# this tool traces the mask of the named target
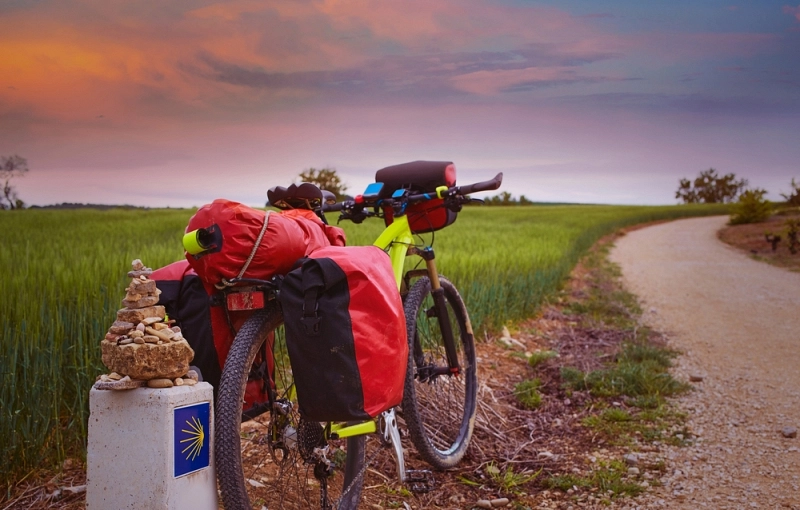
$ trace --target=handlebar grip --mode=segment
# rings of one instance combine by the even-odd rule
[[[339,203],[329,204],[323,204],[322,208],[323,212],[335,212],[340,211],[344,208],[345,202],[337,202]]]
[[[493,179],[459,187],[458,190],[459,194],[465,195],[481,191],[486,191],[495,190],[499,188],[502,182],[503,177],[503,173],[499,172]]]

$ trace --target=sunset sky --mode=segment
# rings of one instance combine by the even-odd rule
[[[693,177],[709,167],[749,179],[751,187],[766,188],[772,200],[789,191],[791,177],[800,178],[800,4],[768,0],[621,0],[503,1],[453,0],[196,1],[184,0],[2,0],[0,6],[0,154],[27,157],[30,173],[15,182],[21,198],[30,205],[75,202],[179,207],[201,205],[219,196],[262,206],[269,186],[289,184],[306,167],[336,167],[353,195],[363,190],[380,167],[419,159],[448,160],[456,163],[460,184],[485,179],[504,171],[504,190],[533,200],[630,204],[672,204],[680,177]]]

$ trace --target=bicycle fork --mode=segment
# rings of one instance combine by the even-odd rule
[[[440,282],[438,272],[435,263],[435,258],[433,250],[429,249],[424,252],[423,257],[425,261],[429,278],[431,282],[432,294],[435,314],[438,320],[444,343],[445,351],[448,363],[447,367],[437,367],[436,372],[432,375],[460,375],[460,367],[454,339],[452,327],[449,316],[445,294]]]

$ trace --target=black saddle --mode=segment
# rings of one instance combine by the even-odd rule
[[[322,190],[312,183],[305,182],[298,184],[293,184],[287,187],[277,186],[269,189],[267,194],[270,205],[282,210],[295,209],[306,209],[314,211],[321,211],[323,204],[332,204],[336,202],[336,198],[334,194],[326,190]]]

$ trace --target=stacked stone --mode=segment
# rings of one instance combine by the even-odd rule
[[[161,388],[196,383],[197,375],[186,377],[194,352],[182,335],[180,328],[171,324],[175,321],[167,320],[164,307],[157,305],[161,291],[157,287],[155,281],[150,279],[152,269],[145,267],[138,259],[133,261],[131,271],[127,273],[131,280],[122,303],[123,307],[117,313],[117,319],[111,326],[101,344],[103,364],[113,372],[98,381],[107,387],[135,387],[145,385]]]

